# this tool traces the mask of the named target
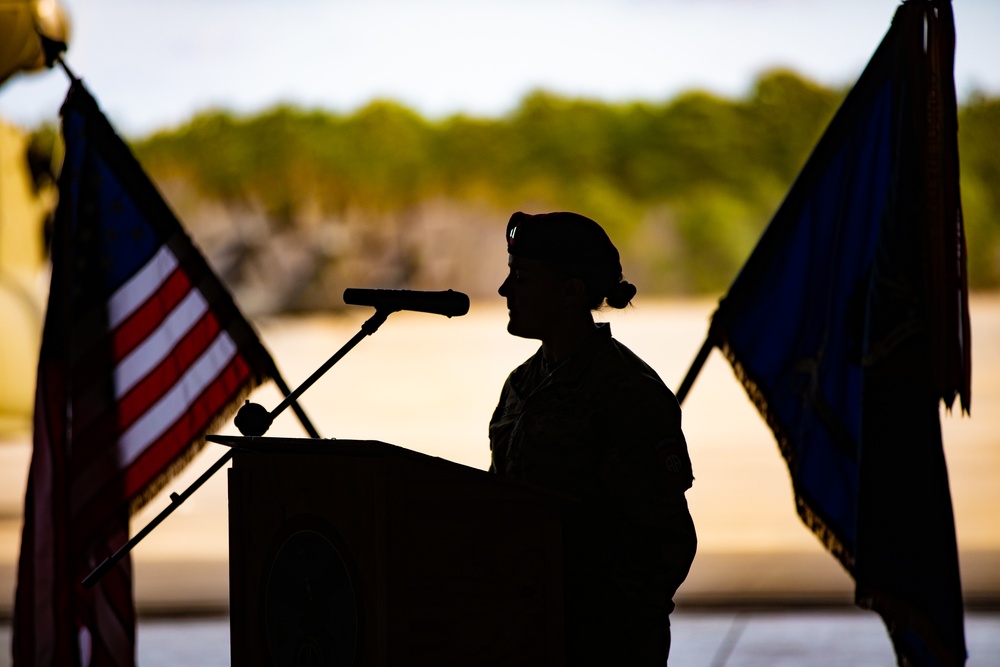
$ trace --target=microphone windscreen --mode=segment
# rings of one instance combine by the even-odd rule
[[[380,310],[391,312],[406,310],[444,315],[448,317],[465,315],[469,311],[470,301],[466,294],[452,290],[434,292],[428,291],[347,288],[344,293],[343,297],[346,304],[372,306]]]

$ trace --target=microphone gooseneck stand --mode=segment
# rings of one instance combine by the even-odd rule
[[[243,436],[258,437],[264,435],[276,417],[363,339],[377,331],[391,313],[398,311],[387,308],[378,308],[373,316],[363,323],[360,331],[307,379],[281,402],[275,409],[269,412],[260,405],[248,401],[241,407],[233,421]],[[96,584],[141,541],[205,482],[234,457],[235,450],[231,449],[180,494],[170,493],[171,503],[126,543],[94,569],[82,582],[85,589],[91,589]]]
[[[378,309],[374,315],[362,324],[361,330],[308,378],[286,397],[279,405],[269,412],[258,404],[247,402],[242,406],[234,419],[234,423],[244,436],[261,436],[265,434],[276,417],[310,387],[348,352],[367,336],[376,332],[394,310]]]

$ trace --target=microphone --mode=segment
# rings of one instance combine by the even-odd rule
[[[444,315],[448,317],[466,315],[470,306],[469,297],[463,293],[451,290],[434,292],[425,291],[383,289],[365,289],[349,288],[344,291],[343,297],[345,304],[354,305],[372,306],[381,311],[394,312],[404,310]]]

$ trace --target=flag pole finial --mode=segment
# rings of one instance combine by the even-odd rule
[[[64,71],[71,81],[73,83],[79,83],[80,80],[69,67],[62,56],[62,54],[57,54],[54,59],[54,62],[59,65],[62,70]]]

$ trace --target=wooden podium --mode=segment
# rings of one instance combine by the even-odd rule
[[[489,473],[380,442],[211,436],[210,440],[236,448],[229,474],[231,643],[232,665],[556,665],[564,663],[561,530],[561,499],[544,491],[504,481]]]

